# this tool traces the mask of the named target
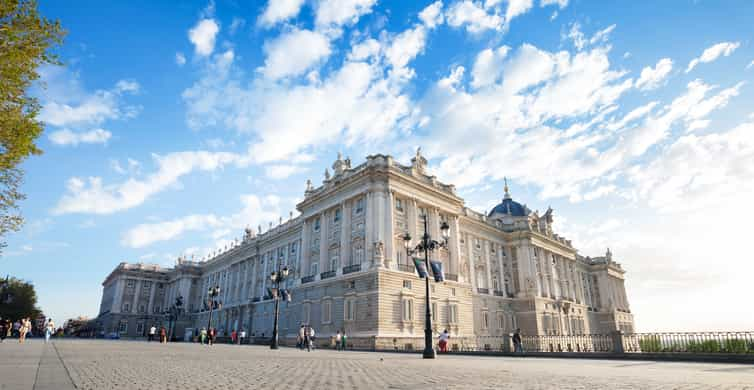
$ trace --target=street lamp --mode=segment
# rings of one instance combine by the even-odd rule
[[[270,347],[272,349],[279,349],[278,336],[279,306],[280,295],[280,284],[289,276],[289,270],[286,265],[282,270],[272,272],[270,276],[271,281],[275,286],[271,289],[273,298],[275,302],[273,332]]]
[[[212,312],[215,307],[216,306],[220,307],[214,299],[216,297],[220,295],[220,289],[219,285],[214,287],[209,287],[208,291],[209,313],[207,331],[209,333],[211,326]]]
[[[168,339],[171,341],[175,341],[175,337],[174,332],[176,323],[179,315],[180,315],[183,304],[183,296],[178,296],[174,304],[170,307],[169,311],[170,317],[169,316],[170,322],[169,326],[170,326],[169,335]]]
[[[428,222],[426,214],[423,215],[424,233],[420,241],[412,250],[411,245],[412,238],[407,231],[403,237],[404,245],[409,258],[415,253],[424,251],[424,261],[427,274],[425,276],[425,336],[425,348],[423,352],[423,358],[432,359],[436,357],[435,351],[433,347],[432,332],[430,298],[429,275],[430,264],[429,266],[429,252],[442,248],[448,248],[449,230],[449,225],[444,220],[440,227],[443,239],[443,241],[439,242],[432,239],[428,232]]]

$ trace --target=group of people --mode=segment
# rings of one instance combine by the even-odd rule
[[[203,327],[199,333],[199,338],[202,345],[207,345],[211,346],[215,343],[217,335],[217,330],[213,326],[208,329]]]
[[[439,352],[444,353],[448,353],[448,343],[450,338],[450,334],[446,328],[439,336],[438,345]],[[520,328],[516,329],[512,337],[512,341],[514,346],[514,353],[524,353],[520,331]]]
[[[24,343],[28,335],[32,334],[33,328],[31,318],[27,317],[19,320],[13,323],[9,320],[0,320],[0,342],[4,342],[5,339],[11,337],[18,337],[19,343]],[[57,332],[54,322],[51,318],[48,318],[43,328],[44,338],[45,336],[45,342],[49,342],[51,336]]]
[[[232,344],[243,344],[244,341],[246,337],[246,333],[244,329],[243,329],[239,332],[236,331],[236,329],[233,329],[230,335]]]
[[[167,331],[165,327],[161,326],[159,330],[159,339],[160,343],[167,343],[168,339]],[[148,342],[149,342],[153,341],[158,331],[157,327],[154,325],[152,325],[149,330],[148,335]]]
[[[341,351],[346,350],[347,346],[347,336],[344,329],[342,335],[340,330],[338,330],[334,338],[335,345],[335,349],[339,351]]]
[[[312,326],[302,324],[299,330],[299,333],[297,339],[297,345],[301,350],[305,349],[310,352],[314,346],[315,332]]]

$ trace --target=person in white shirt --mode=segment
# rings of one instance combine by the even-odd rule
[[[242,329],[239,334],[239,344],[243,344],[244,340],[246,336],[246,333],[244,329]]]
[[[446,329],[440,334],[439,339],[439,346],[440,352],[444,352],[443,353],[447,352],[447,347],[448,341],[450,337],[449,333],[447,329]]]
[[[51,336],[55,331],[55,327],[54,323],[52,319],[48,319],[48,321],[45,328],[45,343],[49,342],[49,340]]]
[[[153,325],[152,325],[149,330],[148,336],[148,340],[150,343],[153,339],[156,333],[157,328]]]
[[[340,331],[341,330],[338,330],[335,337],[335,348],[336,350],[340,350],[341,349],[341,345],[342,337]]]

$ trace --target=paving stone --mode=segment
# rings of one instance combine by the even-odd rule
[[[163,344],[134,341],[75,340],[58,340],[48,346],[40,342],[0,344],[0,389],[31,389],[38,388],[63,389],[72,385],[79,389],[262,389],[273,388],[296,389],[603,389],[754,389],[754,365],[664,362],[459,356],[443,355],[434,360],[423,360],[419,354],[408,354],[320,350],[309,352],[286,348],[274,351],[262,346],[217,345],[210,347],[197,344],[177,343]]]

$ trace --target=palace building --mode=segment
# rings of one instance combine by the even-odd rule
[[[201,262],[179,258],[174,268],[121,262],[103,282],[103,293],[97,325],[101,334],[118,334],[124,337],[142,337],[151,325],[173,322],[179,339],[209,325],[208,289],[219,285],[218,307],[212,311],[211,324],[223,333],[244,329],[250,337],[260,340],[271,337],[274,317],[274,301],[269,294],[271,272],[287,267],[292,271],[283,283],[291,294],[291,301],[280,301],[280,343],[292,343],[301,324],[311,324],[322,340],[344,329],[353,345],[372,348],[423,347],[425,302],[425,287],[404,247],[403,236],[409,232],[414,247],[424,232],[424,217],[428,219],[429,235],[440,242],[442,222],[450,225],[447,247],[431,253],[430,258],[442,263],[446,281],[431,283],[431,314],[435,333],[448,329],[454,342],[488,336],[503,336],[520,327],[524,335],[556,335],[605,334],[618,330],[633,332],[633,320],[625,290],[623,269],[609,251],[602,257],[581,256],[569,240],[553,232],[553,209],[541,214],[514,200],[506,183],[502,201],[486,215],[466,207],[452,185],[442,183],[426,172],[427,161],[418,150],[410,165],[401,164],[388,155],[371,155],[360,165],[352,167],[349,159],[338,158],[318,188],[308,181],[303,200],[296,206],[300,214],[264,231],[246,228],[243,240]],[[177,296],[183,301],[180,311],[174,308]]]

